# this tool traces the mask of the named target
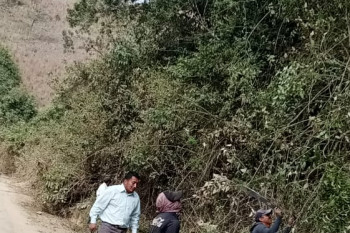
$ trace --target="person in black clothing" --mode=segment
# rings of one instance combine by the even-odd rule
[[[279,229],[280,225],[282,221],[282,217],[283,215],[281,210],[277,208],[276,208],[274,212],[277,217],[274,223],[272,223],[272,209],[264,210],[258,210],[255,215],[255,222],[250,229],[250,233],[277,233]],[[288,226],[284,229],[283,229],[282,233],[290,233],[291,229],[294,224],[294,218],[290,218],[288,222],[289,226]]]
[[[180,200],[182,196],[182,192],[176,192],[166,191],[159,194],[156,201],[157,212],[158,214],[151,223],[150,229],[150,233],[179,233],[180,229],[180,222],[178,216],[182,206]]]

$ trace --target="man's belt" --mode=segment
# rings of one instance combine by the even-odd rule
[[[104,223],[114,227],[121,230],[127,230],[128,228],[123,227],[119,225],[112,224],[104,221],[101,222]]]

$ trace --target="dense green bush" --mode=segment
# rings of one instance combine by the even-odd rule
[[[0,171],[8,174],[16,172],[16,159],[18,155],[17,147],[7,144],[9,142],[4,138],[14,133],[9,128],[16,124],[21,124],[28,121],[36,115],[35,105],[33,100],[20,86],[21,81],[18,69],[7,50],[0,46]]]
[[[86,31],[92,23],[104,27],[104,16],[117,25],[125,24],[125,35],[111,40],[113,45],[121,54],[132,44],[137,50],[128,50],[132,61],[120,56],[108,55],[117,61],[115,73],[110,79],[101,81],[101,85],[118,86],[119,82],[125,83],[125,69],[127,82],[123,90],[103,97],[103,102],[123,103],[124,111],[132,110],[133,115],[121,123],[119,117],[108,127],[128,126],[128,134],[110,142],[118,144],[126,166],[139,169],[147,177],[148,191],[142,190],[141,194],[146,195],[167,188],[185,188],[189,196],[195,194],[199,202],[194,199],[187,203],[185,226],[190,229],[197,220],[203,220],[207,224],[199,224],[204,228],[221,221],[216,231],[241,232],[249,223],[250,206],[258,208],[257,203],[249,199],[242,189],[230,182],[245,183],[272,198],[287,210],[287,214],[297,214],[297,232],[332,232],[345,231],[350,211],[343,210],[341,214],[335,214],[331,206],[346,202],[347,198],[336,198],[331,194],[340,192],[342,197],[350,195],[344,177],[347,172],[336,175],[329,166],[341,167],[345,164],[349,165],[348,148],[348,89],[349,77],[348,73],[347,12],[349,5],[346,1],[328,2],[313,1],[309,2],[276,0],[252,1],[167,1],[155,0],[145,4],[125,4],[121,2],[97,1],[93,6],[81,8],[83,0],[70,11],[69,19],[72,26],[80,26]],[[339,185],[328,186],[332,176],[340,176]],[[216,176],[211,182],[212,174],[221,174],[229,180],[223,181]],[[111,108],[111,116],[118,116],[116,108]],[[119,101],[126,98],[129,105]],[[326,209],[327,214],[316,215]],[[339,224],[340,218],[344,224]]]
[[[144,218],[149,219],[154,211],[154,200],[158,192],[167,189],[185,189],[183,232],[246,232],[251,222],[251,210],[265,206],[247,195],[245,185],[267,196],[284,209],[287,215],[297,215],[296,232],[346,232],[349,226],[350,211],[346,207],[349,203],[349,149],[350,101],[348,13],[349,4],[346,0],[310,2],[278,0],[242,1],[221,0],[217,1],[152,0],[145,4],[133,4],[127,1],[81,0],[69,11],[68,19],[71,25],[85,32],[98,29],[98,36],[89,40],[88,49],[94,48],[101,56],[87,64],[79,64],[69,69],[67,77],[60,85],[57,98],[50,109],[41,113],[27,124],[13,126],[4,137],[15,145],[19,154],[19,164],[27,164],[28,172],[38,170],[35,181],[49,210],[62,213],[91,195],[105,173],[116,174],[119,178],[125,170],[138,170],[143,176],[143,184],[139,192],[142,198]]]
[[[36,115],[36,111],[33,99],[23,90],[20,87],[20,77],[18,69],[8,52],[4,48],[0,47],[0,123],[4,124],[9,123],[15,123],[19,121],[27,121]]]
[[[37,111],[35,107],[33,98],[28,95],[23,90],[18,88],[14,88],[6,95],[1,99],[0,104],[0,121],[5,122],[14,123],[22,120],[27,121],[34,117],[36,115]]]
[[[0,91],[2,97],[12,89],[19,86],[20,82],[20,77],[19,72],[17,67],[12,60],[12,58],[9,54],[7,50],[2,47],[0,47],[0,84],[1,82]]]

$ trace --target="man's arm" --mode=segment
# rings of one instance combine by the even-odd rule
[[[99,187],[96,192],[96,197],[98,197],[106,190],[107,186],[105,183],[102,183]]]
[[[97,220],[97,217],[101,214],[103,210],[105,210],[113,196],[114,192],[114,190],[112,189],[106,189],[101,195],[95,202],[92,207],[90,211],[90,223],[91,223],[95,224]]]
[[[282,220],[280,216],[277,216],[276,220],[275,221],[269,229],[269,231],[265,233],[277,233],[280,225],[281,224],[281,220]]]
[[[139,226],[138,221],[139,223],[141,209],[140,204],[140,199],[138,198],[137,204],[132,213],[130,217],[130,226],[132,230],[132,233],[137,233],[138,228]]]

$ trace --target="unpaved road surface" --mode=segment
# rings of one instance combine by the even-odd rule
[[[23,194],[23,186],[4,176],[0,176],[0,228],[0,232],[5,233],[72,233],[74,232],[68,229],[68,223],[64,220],[57,217],[40,212],[33,207],[31,198],[27,195]]]

